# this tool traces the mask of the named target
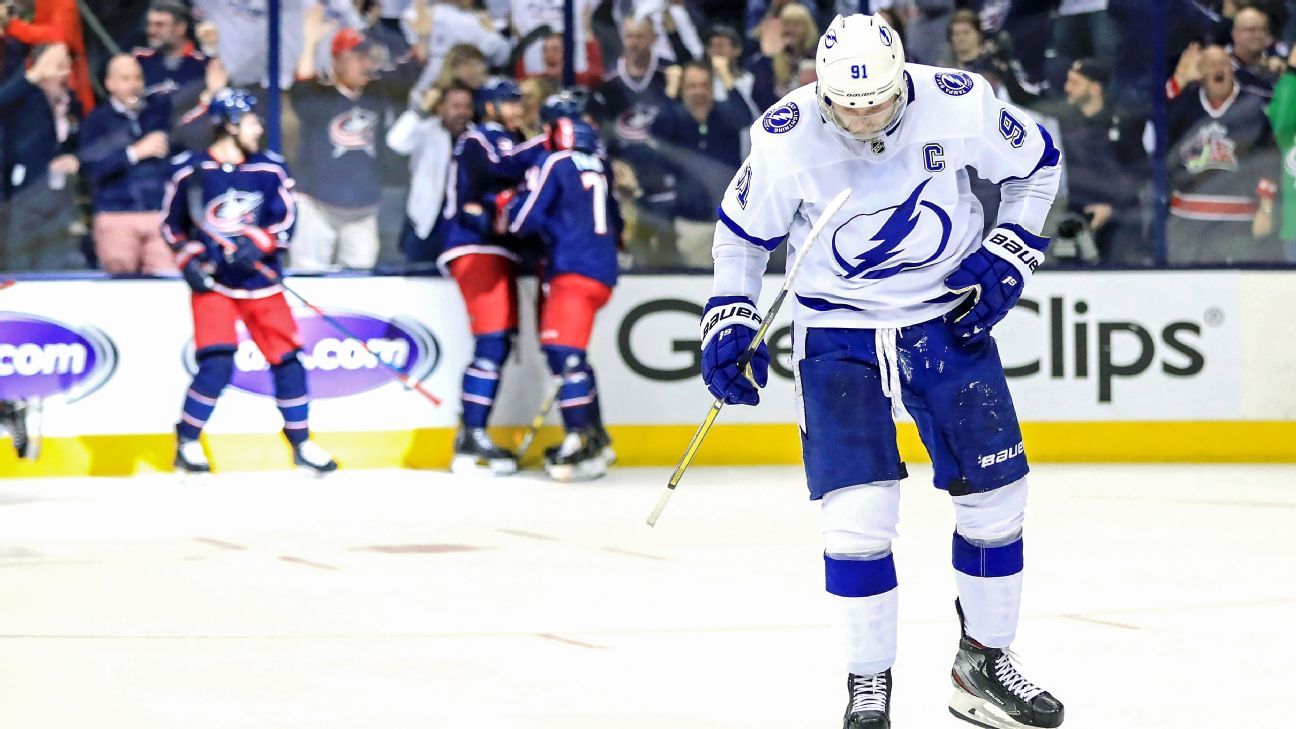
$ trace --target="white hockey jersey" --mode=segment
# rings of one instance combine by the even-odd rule
[[[826,227],[793,282],[793,319],[809,326],[877,328],[907,326],[936,318],[956,306],[957,298],[943,284],[964,257],[982,243],[983,210],[969,188],[967,165],[1002,188],[998,223],[1017,223],[1038,235],[1057,190],[1061,153],[1049,134],[1025,112],[997,99],[988,83],[977,74],[907,63],[908,101],[899,125],[875,143],[856,142],[838,134],[820,114],[813,83],[788,94],[751,127],[752,150],[721,201],[714,241],[716,295],[746,295],[756,300],[768,254],[787,236],[791,264],[827,203],[848,186],[854,193]]]

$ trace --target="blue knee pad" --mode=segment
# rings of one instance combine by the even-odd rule
[[[561,379],[558,401],[565,428],[569,430],[584,430],[598,422],[597,407],[597,389],[593,371],[586,358],[586,352],[581,349],[557,345],[547,345],[542,347],[552,373]]]
[[[177,424],[177,434],[182,438],[188,440],[197,439],[213,411],[218,397],[231,380],[234,368],[234,347],[223,346],[204,348],[195,355],[198,367],[184,401],[180,420]]]
[[[213,398],[218,397],[233,377],[235,349],[223,346],[203,349],[196,354],[198,369],[192,381],[192,388],[198,393]]]
[[[478,336],[475,342],[473,360],[465,370],[462,386],[462,413],[463,424],[468,427],[485,427],[498,390],[500,373],[512,349],[514,331],[507,330]]]
[[[474,362],[485,361],[492,362],[497,370],[501,368],[511,352],[515,333],[509,330],[476,336],[474,350]]]
[[[289,441],[295,445],[309,439],[308,413],[309,409],[309,399],[306,372],[295,351],[285,356],[282,362],[272,366],[271,370],[275,389],[276,404],[284,419],[284,432]]]

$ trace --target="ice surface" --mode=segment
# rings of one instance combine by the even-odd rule
[[[279,474],[79,480],[9,481],[0,487],[0,726],[22,729],[232,729],[515,729],[839,728],[845,682],[824,596],[817,516],[797,468],[690,469],[655,530],[643,525],[669,474],[668,469],[619,469],[601,483],[559,486],[532,475],[497,480],[408,471],[343,472],[323,482]],[[1035,468],[1027,527],[1027,589],[1018,644],[1026,674],[1062,698],[1072,728],[1277,727],[1296,649],[1296,468],[1273,466],[1044,466]],[[897,555],[901,584],[901,629],[893,720],[898,729],[966,726],[945,711],[955,639],[948,497],[929,486],[930,471],[917,466],[905,487]]]

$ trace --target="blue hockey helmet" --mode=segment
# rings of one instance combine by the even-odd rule
[[[551,124],[560,118],[579,119],[584,115],[587,103],[587,96],[579,91],[565,89],[546,98],[541,105],[539,114],[541,123]]]
[[[559,117],[552,122],[546,123],[546,146],[550,151],[572,150],[593,153],[599,152],[601,145],[601,139],[597,131],[587,122],[579,118]]]
[[[477,99],[479,107],[483,107],[487,103],[499,103],[507,101],[520,101],[522,97],[521,89],[513,79],[502,76],[496,76],[487,80],[477,92]]]
[[[255,96],[243,90],[226,88],[217,93],[209,103],[207,112],[214,125],[221,126],[228,124],[237,125],[245,114],[253,113],[257,100]]]

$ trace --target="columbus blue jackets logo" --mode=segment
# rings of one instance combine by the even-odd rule
[[[350,151],[363,151],[371,155],[376,155],[375,142],[378,117],[375,112],[359,107],[353,107],[348,111],[334,117],[329,126],[329,138],[333,148],[333,157],[339,157]]]
[[[259,211],[265,198],[261,193],[236,190],[231,188],[208,203],[206,210],[206,219],[207,225],[222,233],[237,233],[247,226],[257,226]]]
[[[955,71],[943,71],[937,73],[934,78],[936,84],[941,91],[952,96],[961,96],[969,92],[973,86],[973,79],[966,73]]]
[[[951,219],[948,213],[936,204],[920,198],[931,177],[918,185],[901,204],[873,212],[855,215],[833,232],[832,253],[842,278],[870,280],[886,278],[906,270],[926,267],[939,259],[948,246],[952,229]]]
[[[789,102],[784,105],[773,109],[766,113],[762,120],[762,125],[767,132],[777,134],[788,132],[799,122],[800,114],[799,109],[795,102]]]

